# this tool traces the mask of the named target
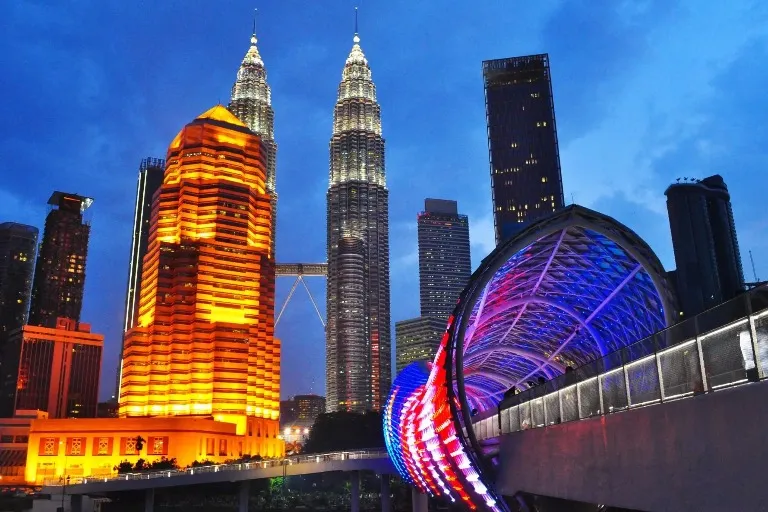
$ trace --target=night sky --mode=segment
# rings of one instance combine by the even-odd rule
[[[419,315],[416,218],[426,196],[458,200],[460,211],[469,215],[474,266],[494,247],[481,60],[546,52],[550,54],[566,203],[575,202],[616,217],[648,241],[668,269],[674,265],[663,191],[676,178],[722,174],[730,188],[747,281],[754,279],[747,251],[753,251],[758,277],[768,278],[768,216],[764,213],[768,179],[768,65],[768,3],[761,1],[590,0],[523,2],[505,0],[463,1],[363,0],[359,2],[361,45],[371,65],[382,111],[390,211],[393,322]],[[0,220],[43,226],[47,200],[54,189],[94,197],[83,319],[105,337],[101,398],[111,395],[121,334],[137,170],[142,157],[164,157],[169,142],[182,126],[218,102],[226,104],[240,62],[248,47],[254,3],[230,0],[14,2],[3,2],[0,89]],[[258,45],[267,68],[275,113],[279,204],[277,250],[278,261],[325,261],[325,208],[332,113],[344,61],[352,46],[353,0],[263,0],[259,2]],[[282,396],[306,392],[324,393],[324,333],[307,296],[300,288],[276,330],[283,343]],[[309,285],[324,312],[324,280],[311,277]],[[289,277],[278,282],[278,308],[292,283]]]

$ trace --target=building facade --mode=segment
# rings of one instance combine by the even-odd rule
[[[425,210],[419,214],[417,222],[418,236],[420,300],[421,316],[441,319],[445,322],[453,311],[460,295],[471,275],[471,264],[468,216],[458,214],[457,201],[434,199],[425,199]]]
[[[162,184],[165,167],[165,160],[150,157],[142,159],[139,168],[134,214],[134,221],[130,256],[124,320],[124,332],[135,326],[139,302],[139,296],[143,259],[146,253],[148,244],[153,197]],[[118,397],[122,363],[122,357],[119,357],[116,375],[116,383],[114,397]],[[122,355],[122,343],[120,353]]]
[[[716,306],[734,297],[744,290],[744,279],[741,259],[728,189],[722,177],[715,175],[701,180],[693,180],[671,185],[665,192],[676,264],[675,280],[683,316],[689,317]]]
[[[359,44],[360,38],[355,34],[352,48],[343,70],[334,113],[333,133],[330,143],[330,173],[327,197],[327,246],[328,268],[327,288],[326,365],[327,410],[365,411],[369,409],[380,410],[391,383],[390,294],[388,210],[388,194],[385,177],[384,144],[381,127],[381,112],[368,63]]]
[[[30,427],[32,422],[36,419],[47,419],[47,413],[42,411],[17,411],[13,418],[0,418],[0,481],[4,485],[23,485],[27,483],[25,474],[28,451]]]
[[[210,418],[166,417],[162,418],[99,418],[83,420],[32,420],[29,429],[25,480],[29,483],[41,484],[47,480],[57,480],[63,476],[74,478],[85,476],[108,476],[114,474],[114,467],[124,461],[134,464],[141,458],[150,463],[163,457],[174,458],[182,469],[197,461],[208,461],[219,463],[253,453],[261,453],[276,456],[282,455],[277,423],[263,424],[256,418],[249,419],[248,430],[242,434],[236,433],[236,424],[216,421]],[[140,451],[135,441],[140,436],[146,441]]]
[[[82,219],[84,211],[92,204],[93,200],[84,196],[55,191],[47,203],[53,207],[46,217],[44,232],[37,259],[28,324],[32,325],[56,328],[57,319],[61,317],[68,318],[79,322],[82,308],[86,271],[86,263],[90,230],[90,225]]]
[[[415,361],[431,361],[434,357],[442,336],[446,328],[446,321],[438,318],[430,317],[419,317],[412,319],[396,322],[395,326],[396,340],[396,371],[398,375],[406,366]]]
[[[139,417],[202,416],[236,424],[238,434],[243,435],[256,418],[260,429],[278,426],[280,378],[280,343],[274,336],[274,261],[271,256],[271,208],[266,186],[266,160],[264,147],[258,137],[223,106],[215,106],[184,127],[169,146],[165,176],[153,209],[147,254],[144,259],[137,324],[125,334],[119,413],[121,418]]]
[[[528,223],[564,207],[563,191],[548,54],[527,56],[484,61],[483,66],[495,231],[497,245],[517,233]]]
[[[27,323],[31,297],[35,260],[37,249],[38,229],[27,225],[10,222],[0,224],[0,354],[2,354],[3,339],[8,332],[19,328]]]
[[[14,347],[18,359],[14,401],[3,403],[4,416],[12,416],[15,410],[36,410],[48,412],[48,418],[91,418],[97,416],[98,392],[104,336],[90,332],[90,325],[76,322],[67,318],[59,318],[55,328],[27,325],[11,333],[8,346]]]
[[[272,235],[271,250],[272,258],[275,259],[277,208],[276,175],[276,161],[277,145],[274,139],[274,113],[271,103],[271,91],[267,81],[267,75],[263,60],[258,51],[255,25],[250,47],[245,56],[238,71],[236,80],[232,88],[231,97],[228,109],[261,138],[266,162],[266,189],[270,197],[272,212],[271,237]]]
[[[38,234],[37,228],[12,222],[0,223],[0,417],[11,415],[13,410],[3,410],[2,404],[12,402],[18,361],[13,359],[19,356],[15,350],[10,350],[7,343],[9,334],[27,323],[30,304]]]
[[[293,398],[296,403],[297,413],[297,418],[301,420],[308,420],[313,422],[319,415],[325,412],[326,408],[326,401],[325,397],[312,394],[307,395],[297,395]]]

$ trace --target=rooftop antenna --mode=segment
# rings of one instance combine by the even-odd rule
[[[757,277],[755,265],[752,252],[753,251],[749,250],[749,254],[751,265],[752,267],[754,280],[756,283],[759,282],[758,275]]]
[[[572,203],[571,203],[572,205],[575,204],[574,194],[572,192],[571,197]]]

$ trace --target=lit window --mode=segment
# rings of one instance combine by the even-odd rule
[[[70,441],[70,455],[82,455],[82,438],[72,438]]]

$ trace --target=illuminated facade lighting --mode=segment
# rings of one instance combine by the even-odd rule
[[[388,192],[385,181],[384,148],[381,127],[381,112],[368,63],[359,44],[360,38],[355,33],[352,49],[345,63],[334,112],[333,133],[330,144],[330,171],[327,198],[327,248],[328,252],[326,358],[327,409],[356,411],[381,410],[391,382],[390,299],[388,210]]]
[[[271,91],[267,81],[267,75],[263,60],[258,50],[254,24],[254,29],[250,42],[250,47],[245,56],[238,71],[236,80],[232,88],[231,97],[228,109],[256,134],[261,138],[266,162],[266,188],[270,198],[272,210],[272,244],[271,251],[274,256],[275,249],[277,209],[276,174],[276,161],[277,145],[274,139],[274,113],[271,103]]]
[[[14,347],[16,365],[9,365],[9,369],[15,367],[16,383],[14,404],[12,410],[33,410],[46,411],[49,418],[93,418],[97,415],[98,393],[104,336],[90,332],[90,325],[65,318],[59,318],[55,328],[27,325],[9,334],[9,346]]]
[[[673,297],[660,262],[647,245],[635,233],[607,216],[573,205],[533,224],[500,246],[484,260],[461,295],[455,317],[451,317],[429,373],[423,364],[414,363],[404,369],[395,381],[384,411],[384,430],[387,449],[400,475],[423,492],[465,504],[470,510],[507,511],[507,506],[495,491],[488,470],[492,462],[486,459],[473,431],[471,410],[482,412],[496,407],[507,390],[514,386],[522,390],[541,377],[548,379],[561,374],[567,366],[579,366],[650,335],[672,323],[676,315]]]
[[[274,262],[272,252],[270,197],[266,188],[266,158],[261,140],[223,106],[215,106],[184,127],[169,146],[164,180],[153,205],[148,251],[144,259],[137,325],[125,334],[119,416],[125,417],[194,415],[237,424],[237,434],[243,435],[252,418],[259,418],[261,427],[277,431],[280,377],[280,343],[274,336]]]
[[[129,269],[124,320],[124,332],[135,326],[139,303],[142,263],[148,247],[152,203],[155,192],[159,189],[162,184],[165,167],[165,161],[157,158],[145,158],[140,162],[135,203],[133,233],[129,264]],[[120,379],[122,372],[122,357],[119,357],[116,375],[116,384],[113,397],[119,396]]]

